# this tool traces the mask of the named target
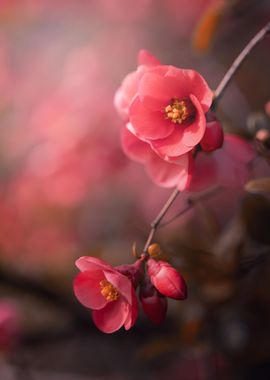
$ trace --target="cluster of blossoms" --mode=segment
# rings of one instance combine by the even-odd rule
[[[140,258],[132,265],[123,265],[115,267],[98,258],[85,256],[80,258],[76,261],[76,265],[81,272],[76,277],[74,281],[74,292],[79,301],[86,307],[92,309],[92,317],[95,324],[100,330],[106,333],[112,333],[124,326],[126,330],[130,329],[136,321],[138,314],[138,302],[136,293],[136,289],[139,288],[139,298],[144,312],[154,324],[160,324],[165,318],[167,310],[167,297],[178,300],[184,300],[187,296],[187,290],[185,282],[181,274],[166,261],[156,259],[147,254],[142,254]]]
[[[190,189],[195,155],[200,151],[210,152],[220,148],[223,143],[223,130],[215,115],[209,110],[213,99],[213,94],[205,81],[200,74],[193,70],[181,69],[168,65],[161,65],[159,61],[143,49],[138,56],[139,65],[136,71],[128,74],[117,91],[115,97],[115,106],[125,123],[122,133],[122,143],[124,151],[131,159],[145,164],[148,173],[155,183],[161,186],[168,187],[177,186],[178,190]]]

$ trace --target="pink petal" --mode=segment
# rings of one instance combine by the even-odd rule
[[[99,329],[105,333],[112,333],[120,329],[123,325],[129,313],[129,309],[128,305],[125,300],[121,297],[116,301],[112,301],[107,304],[103,309],[99,310],[94,310],[92,313],[92,317],[95,324]]]
[[[188,155],[182,155],[183,165],[180,165],[167,162],[163,160],[159,157],[153,153],[152,159],[148,163],[146,169],[151,179],[158,185],[163,187],[170,188],[176,186],[181,190],[185,189],[189,179],[189,159]]]
[[[138,137],[144,139],[159,139],[164,138],[168,136],[172,133],[174,129],[174,124],[165,119],[163,112],[155,112],[151,111],[145,107],[140,101],[140,100],[137,96],[133,101],[130,107],[129,114],[130,112],[130,121]]]
[[[75,277],[74,284],[74,292],[79,301],[86,307],[93,309],[99,309],[103,308],[106,304],[107,300],[102,296],[100,286],[100,281],[104,280],[104,275],[102,271],[87,271],[80,273]]]
[[[185,123],[183,123],[183,134],[182,143],[187,146],[193,147],[199,143],[203,137],[205,132],[206,126],[206,119],[204,113],[198,100],[194,95],[190,95],[190,98],[197,111],[196,114],[195,120],[190,124],[186,126],[185,127]]]
[[[192,150],[194,146],[188,146],[183,143],[184,129],[185,127],[180,125],[180,126],[177,125],[174,129],[173,133],[171,133],[171,135],[166,138],[153,141],[151,141],[151,145],[155,152],[163,158],[163,159],[168,160],[172,157],[176,157],[184,154]]]
[[[114,272],[110,272],[104,271],[105,278],[119,291],[129,304],[131,304],[132,300],[132,286],[131,282],[127,277],[116,271]]]
[[[146,143],[140,140],[130,132],[127,128],[123,128],[122,133],[121,140],[123,149],[126,155],[131,159],[138,162],[143,163],[144,163],[150,159],[152,154],[150,146]]]
[[[114,271],[114,269],[111,265],[104,261],[98,258],[89,256],[83,256],[76,260],[75,264],[80,271],[84,271],[91,270],[95,271],[98,270],[103,270],[105,269]]]
[[[153,66],[160,65],[160,61],[154,56],[151,54],[146,50],[143,49],[139,51],[138,56],[138,64],[140,65]]]
[[[139,87],[138,92],[140,99],[144,106],[152,110],[157,111],[163,111],[165,107],[169,104],[174,97],[181,98],[181,83],[174,77],[167,77],[159,75],[152,71],[149,71],[143,75],[139,83]]]
[[[211,105],[213,100],[213,93],[206,82],[201,75],[197,72],[193,70],[179,69],[171,65],[167,72],[166,76],[173,76],[177,78],[181,82],[181,86],[182,94],[183,98],[189,97],[191,94],[195,95],[201,105],[204,112],[207,112]]]
[[[129,306],[129,311],[125,322],[124,325],[125,329],[128,330],[134,325],[137,319],[138,313],[138,303],[135,291],[132,288],[132,303],[130,307]]]
[[[120,116],[124,121],[128,120],[128,113],[129,107],[133,99],[137,92],[139,79],[142,74],[137,71],[136,71],[127,75],[124,79],[121,85],[117,91],[116,91],[114,99],[114,105]]]

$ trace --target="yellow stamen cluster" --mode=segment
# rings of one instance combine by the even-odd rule
[[[114,301],[118,299],[120,295],[116,288],[108,281],[104,279],[105,280],[100,281],[101,294],[102,294],[104,298],[108,301]]]
[[[195,109],[190,100],[180,100],[176,98],[173,98],[170,104],[165,107],[165,114],[166,119],[171,119],[172,122],[176,124],[176,123],[180,124],[188,118],[194,115],[195,111]]]

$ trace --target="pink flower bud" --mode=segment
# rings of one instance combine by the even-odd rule
[[[155,324],[161,324],[165,319],[167,311],[167,299],[155,289],[155,287],[148,281],[143,283],[140,289],[140,298],[143,309],[144,312],[151,321]]]
[[[184,300],[187,296],[187,288],[184,280],[178,271],[165,261],[156,261],[150,258],[147,262],[148,268],[148,273],[150,277],[151,282],[160,293],[168,297],[179,300]]]
[[[223,145],[224,135],[221,123],[219,121],[214,114],[209,112],[207,115],[207,120],[206,129],[203,137],[200,143],[202,149],[207,152],[210,152],[220,148]]]

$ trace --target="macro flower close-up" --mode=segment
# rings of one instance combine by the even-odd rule
[[[74,291],[76,296],[83,305],[93,310],[92,315],[93,320],[97,327],[104,332],[109,333],[116,331],[124,325],[126,330],[131,329],[137,318],[138,310],[137,299],[131,281],[125,276],[120,273],[107,263],[99,259],[92,257],[82,257],[76,261],[77,267],[82,271],[77,276],[74,282]]]
[[[269,88],[270,66],[270,0],[99,0],[83,1],[13,0],[0,2],[0,370],[0,380],[269,380],[270,376],[270,99]]]

